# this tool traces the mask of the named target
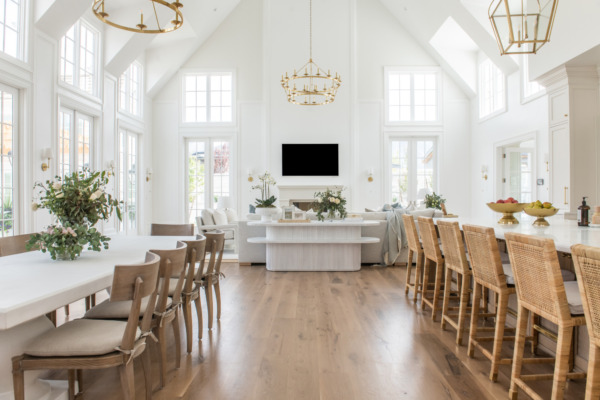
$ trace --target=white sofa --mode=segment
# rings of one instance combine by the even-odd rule
[[[266,237],[266,228],[262,226],[256,226],[248,225],[249,220],[239,221],[237,233],[238,239],[238,257],[240,265],[261,264],[266,264],[266,244],[254,244],[248,243],[247,239],[253,237]],[[377,226],[362,227],[362,236],[379,238],[380,242],[376,244],[363,244],[361,248],[361,263],[366,264],[378,264],[382,263],[383,257],[382,255],[383,243],[387,229],[387,212],[363,212],[361,213],[348,213],[361,217],[365,220],[370,220],[381,221]],[[416,217],[419,216],[442,217],[442,212],[438,210],[429,209],[425,210],[417,210],[409,212]],[[408,248],[401,248],[400,253],[395,262],[398,263],[406,263],[408,254]],[[312,219],[316,219],[315,213],[308,213],[307,218]],[[257,220],[251,213],[247,219]]]
[[[202,234],[210,231],[221,230],[225,232],[225,245],[227,248],[231,248],[235,251],[237,248],[237,235],[238,225],[237,216],[234,210],[230,209],[217,210],[209,209],[205,209],[201,211],[201,216],[196,217],[197,233]]]

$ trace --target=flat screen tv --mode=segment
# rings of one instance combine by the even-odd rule
[[[339,168],[338,144],[282,144],[282,176],[339,176]]]

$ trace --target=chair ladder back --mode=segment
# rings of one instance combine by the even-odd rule
[[[196,273],[196,264],[199,260],[200,257],[204,255],[205,251],[206,243],[206,238],[203,236],[199,236],[197,240],[189,241],[184,241],[188,247],[187,246],[186,263],[185,281],[184,283],[183,292],[190,293],[193,289],[194,281]]]
[[[459,223],[455,221],[449,221],[439,220],[437,225],[444,253],[445,262],[445,266],[450,268],[463,274],[469,273],[469,264],[466,257],[465,247],[461,231],[460,232]]]
[[[208,232],[205,235],[207,239],[206,248],[206,253],[210,252],[210,255],[208,267],[204,273],[206,275],[219,275],[220,271],[224,248],[224,237],[225,233],[219,229],[218,231]]]
[[[505,234],[512,270],[514,275],[518,299],[529,309],[556,324],[560,321],[569,321],[571,318],[554,241],[550,239],[508,232]]]
[[[507,288],[507,283],[502,264],[497,241],[495,235],[494,228],[471,225],[463,225],[463,231],[469,254],[472,271],[475,279],[486,283],[492,287]]]
[[[427,258],[435,262],[440,264],[444,262],[439,246],[438,237],[434,223],[432,218],[424,217],[418,217],[419,230],[420,230],[424,253]]]
[[[30,240],[31,234],[23,234],[21,235],[9,236],[0,238],[0,257],[23,253],[28,251],[36,250],[33,248],[29,250],[26,247],[27,242]]]
[[[574,265],[577,276],[577,280],[581,297],[591,343],[596,346],[600,346],[600,248],[578,244],[571,247]]]
[[[160,312],[164,312],[163,305],[166,309],[166,304],[170,286],[170,278],[174,278],[178,279],[172,298],[173,304],[178,304],[181,300],[181,293],[185,276],[185,271],[187,251],[187,245],[183,242],[177,241],[176,249],[170,250],[151,250],[153,253],[158,254],[161,258],[161,271],[158,276],[165,279],[164,285],[167,289],[161,288],[159,291],[158,305],[162,308],[156,311]],[[170,263],[170,271],[163,270],[164,265],[163,260],[168,260]],[[166,290],[166,295],[163,299],[162,295],[164,290]]]
[[[151,236],[194,236],[194,224],[161,224],[151,223]]]
[[[402,218],[407,238],[408,246],[413,252],[417,253],[422,251],[422,247],[420,243],[418,231],[417,230],[415,221],[412,215],[404,214],[403,213]]]

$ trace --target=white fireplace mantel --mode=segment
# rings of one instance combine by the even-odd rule
[[[342,185],[276,185],[279,192],[279,202],[280,206],[286,206],[290,205],[290,200],[307,200],[314,199],[314,193],[324,191],[328,188],[335,191],[340,190],[345,187]],[[343,192],[345,199],[350,197],[349,189],[347,187]]]

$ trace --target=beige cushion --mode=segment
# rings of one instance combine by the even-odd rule
[[[224,210],[218,209],[213,211],[212,215],[214,220],[214,224],[217,225],[224,225],[228,224],[227,216],[226,215]]]
[[[228,208],[227,207],[224,211],[227,218],[227,223],[230,224],[235,223],[237,220],[237,215],[234,209]]]
[[[215,225],[215,222],[213,217],[213,213],[211,209],[203,209],[201,212],[201,217],[203,226],[204,225]]]
[[[578,283],[575,281],[567,281],[569,282],[564,282],[565,290],[570,312],[573,315],[583,315],[584,313],[581,296],[579,290]]]
[[[106,300],[87,311],[83,318],[96,319],[124,319],[128,318],[132,302],[130,301],[121,301],[111,302]],[[150,296],[143,299],[140,310],[140,317],[144,315]],[[167,303],[167,305],[171,304],[170,298]]]
[[[42,335],[35,340],[25,349],[24,353],[34,356],[70,356],[101,355],[113,352],[121,344],[126,326],[126,321],[80,319],[68,322]],[[135,337],[139,337],[141,333],[138,329]]]

